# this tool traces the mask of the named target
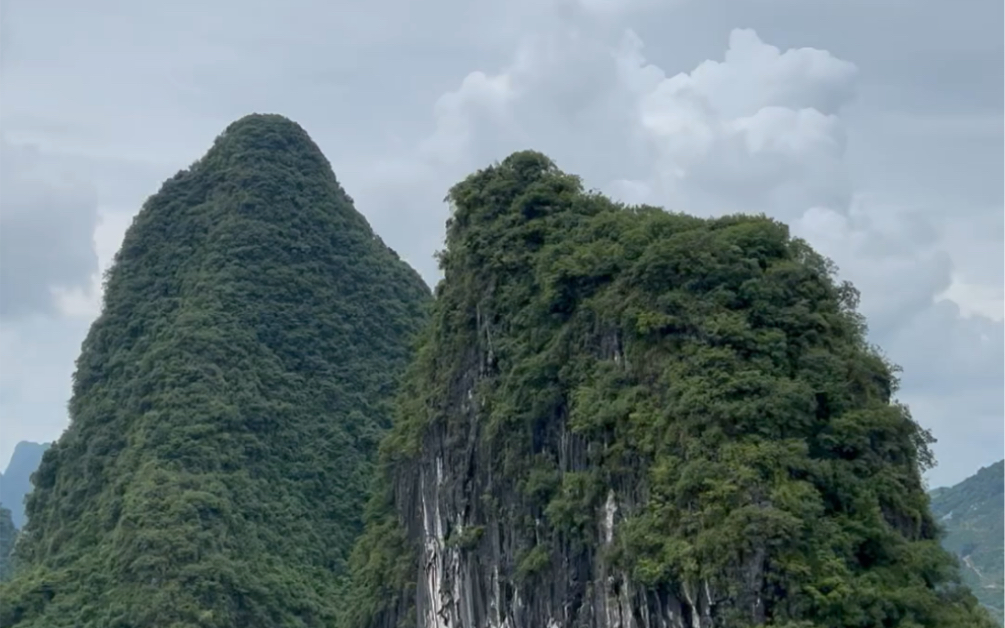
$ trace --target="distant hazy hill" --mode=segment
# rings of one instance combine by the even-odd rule
[[[974,475],[952,487],[935,489],[932,493],[932,511],[947,532],[942,544],[960,558],[963,578],[982,603],[1005,625],[1003,610],[1003,575],[1005,571],[1005,546],[1003,542],[1005,510],[1005,460],[981,469]]]
[[[30,476],[38,467],[43,454],[49,447],[49,443],[38,443],[23,441],[18,443],[6,468],[0,476],[0,504],[11,510],[11,519],[15,527],[19,529],[24,526],[24,497],[31,489]]]

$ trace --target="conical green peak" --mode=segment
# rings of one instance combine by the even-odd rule
[[[270,129],[279,132],[307,135],[302,126],[291,119],[281,114],[271,113],[259,113],[255,112],[244,116],[231,123],[226,130],[226,134],[235,136],[250,129]]]
[[[74,377],[69,427],[42,460],[26,510],[29,519],[16,551],[19,574],[0,591],[0,625],[45,628],[60,626],[251,628],[331,626],[350,545],[358,533],[378,439],[391,420],[388,404],[431,295],[420,277],[377,238],[337,182],[324,156],[301,127],[279,115],[252,115],[231,124],[202,159],[164,184],[135,217],[106,281],[104,309],[84,341]]]
[[[297,253],[308,255],[318,250],[305,242],[334,230],[345,234],[332,237],[375,241],[374,247],[385,248],[339,183],[326,157],[300,125],[278,114],[250,114],[229,125],[203,157],[164,183],[160,191],[148,200],[127,233],[115,262],[149,254],[153,234],[167,246],[171,255],[209,239],[220,245],[248,239],[248,234],[260,231],[266,223],[274,232],[263,237],[279,236],[297,241],[286,254]]]
[[[218,137],[205,159],[212,159],[218,157],[226,159],[229,165],[235,165],[252,163],[257,159],[271,160],[290,163],[291,158],[299,159],[298,165],[302,167],[311,165],[316,168],[330,169],[330,165],[319,148],[304,129],[297,123],[279,114],[250,114],[230,124]]]

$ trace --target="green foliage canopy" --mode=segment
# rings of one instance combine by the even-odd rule
[[[17,539],[18,533],[13,522],[11,510],[0,505],[0,582],[8,580],[12,574],[12,553],[14,545]]]

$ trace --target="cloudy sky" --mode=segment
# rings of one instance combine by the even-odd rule
[[[133,214],[162,181],[200,156],[229,122],[250,112],[281,112],[302,124],[325,151],[343,184],[382,237],[432,283],[447,210],[441,201],[452,182],[516,149],[537,148],[593,186],[625,201],[643,201],[704,215],[738,211],[763,212],[781,219],[839,264],[842,275],[860,287],[873,339],[904,369],[902,397],[937,438],[938,467],[928,475],[932,485],[950,484],[1003,457],[1003,42],[1001,0],[571,0],[369,0],[362,2],[311,0],[176,0],[167,4],[113,0],[1,0],[0,27],[0,463],[20,440],[54,440],[64,428],[73,362],[100,301],[100,278]]]

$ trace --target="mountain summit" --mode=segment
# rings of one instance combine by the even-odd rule
[[[429,331],[402,386],[399,415],[382,448],[387,470],[368,512],[368,527],[353,555],[354,591],[343,624],[349,628],[483,628],[490,625],[517,628],[750,628],[959,628],[991,625],[968,590],[958,585],[955,561],[941,548],[920,473],[930,458],[927,435],[894,400],[896,372],[866,341],[854,287],[834,282],[832,266],[775,220],[745,215],[703,220],[650,207],[626,207],[589,192],[540,153],[522,152],[471,176],[450,191],[453,207]]]
[[[228,126],[203,158],[165,182],[134,219],[107,278],[103,310],[83,343],[74,378],[68,429],[43,457],[27,507],[28,521],[15,550],[19,570],[0,592],[0,625],[46,628],[94,626],[104,628],[329,626],[348,552],[357,534],[378,439],[390,422],[388,400],[410,353],[411,336],[421,327],[430,292],[419,276],[377,237],[337,181],[326,158],[299,125],[277,115],[250,115]]]

